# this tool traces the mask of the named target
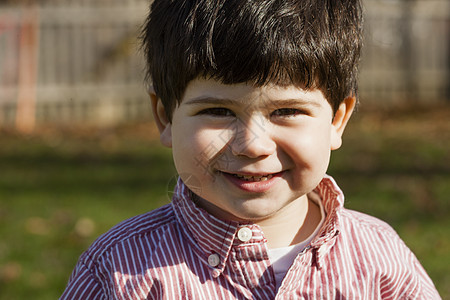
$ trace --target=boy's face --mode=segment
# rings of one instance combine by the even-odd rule
[[[259,221],[282,216],[286,213],[293,202],[305,199],[305,195],[314,189],[322,179],[327,169],[331,150],[339,148],[341,143],[341,136],[355,104],[355,98],[346,98],[334,117],[331,107],[319,89],[308,91],[293,86],[283,87],[270,85],[259,87],[244,84],[226,85],[211,79],[196,79],[188,85],[181,103],[175,110],[171,123],[166,119],[163,106],[158,98],[152,94],[152,102],[156,121],[161,133],[161,140],[163,144],[173,149],[173,156],[176,169],[187,186],[200,197],[199,204],[213,215],[226,219]]]

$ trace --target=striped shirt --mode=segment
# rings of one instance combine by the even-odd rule
[[[154,211],[132,218],[117,225],[95,241],[91,247],[81,256],[61,299],[291,299],[441,299],[430,279],[416,258],[390,226],[375,218],[343,208],[343,195],[332,178],[326,176],[314,191],[321,198],[326,214],[325,222],[317,235],[311,242],[296,258],[283,280],[280,288],[276,291],[274,273],[269,259],[266,240],[259,226],[255,224],[243,224],[218,219],[199,208],[190,199],[191,193],[181,181],[176,186],[172,202]]]

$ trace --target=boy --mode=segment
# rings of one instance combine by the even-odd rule
[[[343,195],[332,178],[326,175],[331,151],[340,147],[342,134],[355,106],[357,67],[361,45],[362,10],[358,0],[155,0],[143,32],[144,47],[152,86],[150,93],[153,111],[163,145],[172,148],[174,162],[180,176],[171,204],[121,223],[100,238],[81,256],[61,299],[370,299],[439,299],[438,293],[419,262],[390,227],[377,219],[343,208]]]

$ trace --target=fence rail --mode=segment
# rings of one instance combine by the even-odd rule
[[[49,6],[49,4],[37,7],[34,15],[24,8],[0,8],[0,15],[0,71],[0,125],[17,124],[20,91],[30,87],[21,85],[21,73],[36,72],[35,97],[28,105],[32,107],[34,117],[38,123],[53,122],[75,122],[109,124],[139,118],[149,118],[150,111],[146,103],[146,95],[143,83],[144,66],[138,52],[138,34],[140,25],[145,17],[148,4],[144,1],[135,1],[124,5],[117,2],[107,6],[100,3],[92,4],[64,6],[60,5]],[[26,67],[21,67],[20,49],[24,47],[21,36],[27,35],[23,28],[34,21],[38,23],[36,32],[39,43],[34,50],[37,54],[37,69],[33,70]],[[30,19],[30,15],[37,19]]]
[[[402,102],[424,103],[448,101],[450,97],[450,1],[442,0],[405,0],[403,1],[365,1],[366,14],[365,35],[365,47],[363,53],[360,81],[361,97],[370,102],[381,102],[386,105]]]
[[[25,7],[0,6],[0,127],[18,125],[18,118],[30,118],[37,123],[56,122],[109,124],[143,118],[150,118],[150,110],[143,82],[144,71],[143,58],[139,55],[137,38],[140,26],[148,10],[148,0],[75,0],[65,1],[47,0],[33,10]],[[401,102],[446,102],[450,97],[449,85],[450,71],[450,1],[443,0],[399,1],[365,0],[366,18],[365,41],[360,80],[360,95],[363,101],[388,105]],[[37,41],[32,49],[33,36]],[[36,61],[33,68],[33,53]]]

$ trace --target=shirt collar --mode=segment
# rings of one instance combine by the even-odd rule
[[[222,258],[219,265],[214,268],[223,270],[228,254],[233,246],[240,242],[235,238],[240,227],[247,226],[252,230],[253,236],[247,243],[264,243],[265,239],[259,226],[255,224],[241,224],[235,221],[222,220],[211,215],[204,210],[198,207],[193,200],[192,193],[183,182],[179,179],[174,191],[172,202],[177,218],[187,232],[187,236],[199,250],[205,254],[201,259],[207,264],[208,255],[217,254]],[[317,262],[332,247],[339,232],[340,217],[339,210],[343,208],[344,201],[344,197],[342,192],[332,177],[326,175],[319,184],[313,191],[321,199],[326,215],[325,221],[321,229],[311,243],[311,247],[317,249]]]
[[[340,211],[343,207],[344,203],[344,197],[343,193],[336,183],[333,178],[329,176],[325,176],[319,184],[314,190],[313,193],[317,194],[321,200],[326,214],[326,218],[324,223],[321,229],[316,237],[312,240],[311,246],[317,248],[332,241],[339,234],[340,220]]]
[[[228,221],[222,220],[211,215],[204,210],[198,207],[193,200],[192,193],[180,179],[179,179],[174,191],[172,202],[173,207],[178,220],[182,225],[183,229],[187,230],[187,237],[193,239],[193,245],[200,248],[204,255],[199,258],[208,264],[208,256],[212,254],[217,254],[222,258],[226,258],[233,244],[234,239],[239,223],[234,221]],[[226,260],[221,258],[219,265],[214,268],[224,270]]]

